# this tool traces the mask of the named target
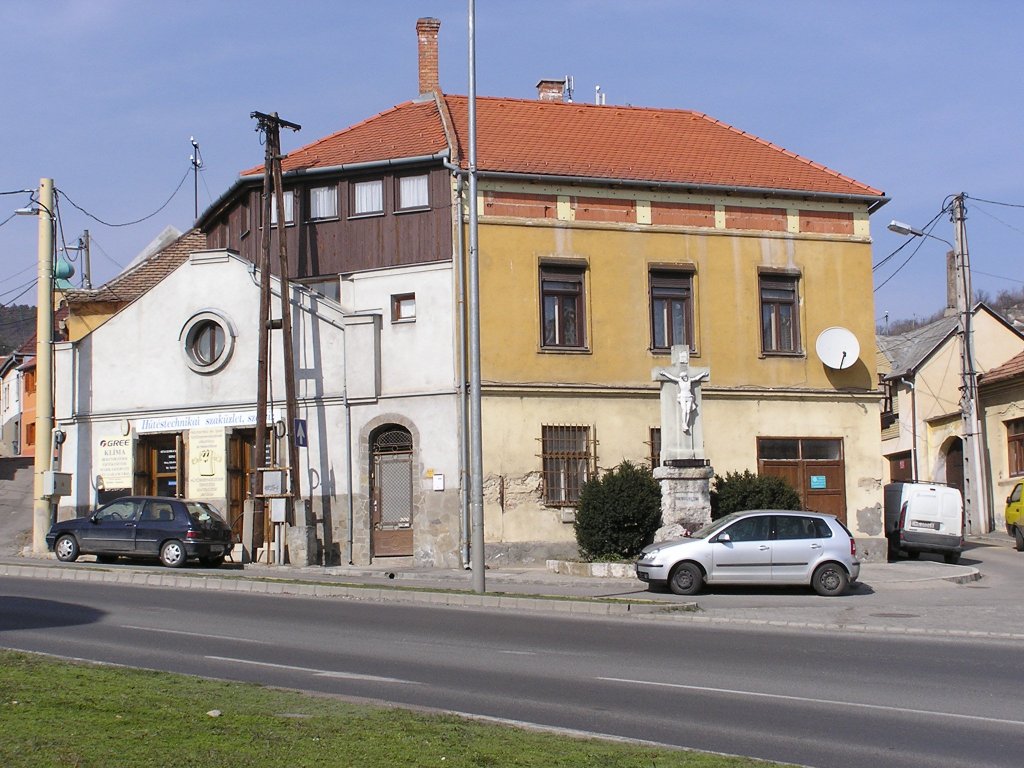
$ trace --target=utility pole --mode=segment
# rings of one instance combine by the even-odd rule
[[[54,417],[52,375],[54,314],[53,309],[53,297],[54,185],[52,179],[42,178],[39,183],[38,198],[38,245],[36,359],[36,417],[35,426],[33,530],[32,550],[36,555],[47,552],[45,537],[52,523],[52,504],[50,498],[44,495],[44,474],[51,469],[52,436]]]
[[[266,429],[269,374],[268,367],[271,323],[270,316],[271,294],[271,191],[276,191],[276,203],[280,267],[283,346],[285,373],[287,423],[286,432],[289,446],[290,492],[292,500],[300,493],[297,452],[292,433],[295,416],[294,368],[291,332],[290,294],[285,226],[286,222],[281,174],[280,130],[282,126],[297,131],[302,126],[280,119],[276,112],[272,115],[253,111],[250,116],[258,121],[258,129],[265,134],[265,161],[263,195],[263,227],[259,265],[261,273],[257,374],[256,435],[257,469],[266,469]],[[258,470],[254,501],[254,526],[258,520],[262,524],[266,544],[269,531],[263,487],[263,472]]]
[[[194,218],[198,220],[198,172],[202,165],[202,160],[198,142],[192,137],[189,138],[193,148],[193,154],[189,157],[193,168],[194,184],[194,210],[195,208]]]
[[[969,527],[978,526],[972,533],[985,533],[991,530],[988,490],[983,469],[982,435],[979,412],[977,373],[974,358],[972,315],[973,292],[965,222],[964,192],[953,197],[951,218],[954,226],[955,241],[954,254],[956,273],[956,293],[961,364],[961,420],[963,447],[964,493],[965,517]]]

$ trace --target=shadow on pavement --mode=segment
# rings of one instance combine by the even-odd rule
[[[80,625],[95,623],[105,615],[104,611],[75,604],[28,597],[0,595],[0,632],[17,630],[40,629]]]

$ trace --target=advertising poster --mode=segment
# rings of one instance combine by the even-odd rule
[[[187,498],[209,499],[222,498],[226,495],[226,440],[224,428],[220,427],[189,429],[188,439]]]
[[[131,488],[133,479],[133,462],[132,441],[131,437],[116,436],[98,437],[94,454],[96,458],[96,471],[95,484],[98,490],[103,490]]]

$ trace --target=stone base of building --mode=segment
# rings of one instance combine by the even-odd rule
[[[705,463],[693,462],[694,466],[660,466],[654,470],[654,477],[661,483],[662,497],[662,525],[655,534],[656,542],[683,536],[704,526],[711,521],[710,490],[710,481],[714,474],[713,469]]]

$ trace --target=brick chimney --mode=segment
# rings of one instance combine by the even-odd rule
[[[538,99],[542,101],[563,101],[564,98],[565,80],[542,79],[537,82]]]
[[[440,91],[438,65],[438,33],[440,25],[439,18],[418,18],[416,25],[418,44],[418,58],[419,90],[421,94]]]

